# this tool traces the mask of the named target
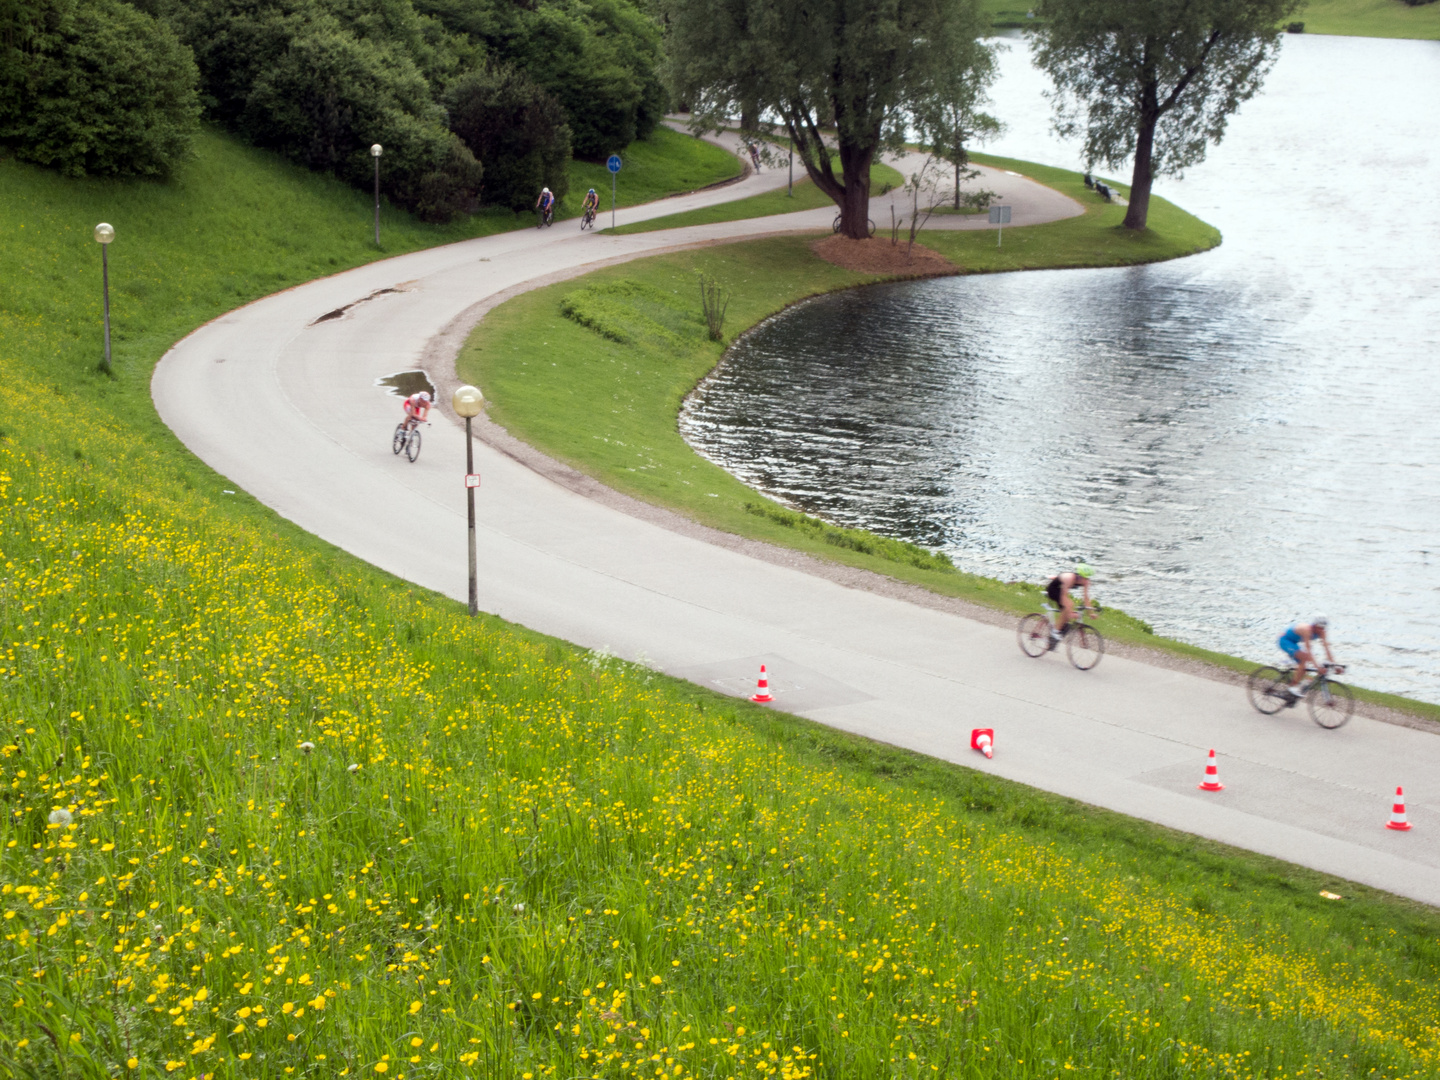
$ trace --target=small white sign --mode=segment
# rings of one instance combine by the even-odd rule
[[[481,485],[481,478],[480,474],[466,474],[465,479],[465,488],[479,488]]]

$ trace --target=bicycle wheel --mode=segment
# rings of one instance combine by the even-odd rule
[[[405,450],[407,459],[412,463],[419,457],[421,446],[421,434],[417,428],[411,432]]]
[[[392,440],[392,452],[397,455],[404,449],[406,441],[406,434],[405,425],[402,421],[396,428]]]
[[[832,232],[839,233],[841,229],[842,221],[842,215],[837,214],[832,224]]]
[[[1285,687],[1289,678],[1289,673],[1281,671],[1271,666],[1261,666],[1251,673],[1247,681],[1247,694],[1252,705],[1256,710],[1266,715],[1272,715],[1285,706]]]
[[[876,230],[876,223],[871,219],[867,219],[868,227],[868,236],[872,238],[874,237]]]
[[[1032,613],[1021,618],[1017,630],[1017,637],[1020,648],[1029,657],[1036,658],[1045,654],[1050,648],[1050,623],[1044,614]]]
[[[1079,624],[1067,636],[1067,654],[1073,666],[1080,670],[1090,670],[1097,665],[1104,653],[1104,638],[1094,627],[1084,624]]]
[[[1318,725],[1324,728],[1333,729],[1343,726],[1353,714],[1355,703],[1353,693],[1347,685],[1326,678],[1323,683],[1313,688],[1306,696],[1311,718]]]

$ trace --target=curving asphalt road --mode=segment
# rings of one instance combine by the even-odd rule
[[[591,498],[489,445],[478,445],[481,606],[510,620],[729,692],[749,693],[761,662],[768,664],[779,707],[831,726],[964,764],[1185,831],[1262,852],[1428,903],[1440,902],[1440,739],[1426,732],[1358,717],[1338,732],[1318,729],[1299,711],[1260,718],[1234,686],[1115,655],[1082,674],[1054,655],[1035,662],[1020,655],[1012,630],[807,573],[805,558],[761,558],[664,524],[664,514],[627,513],[612,500]],[[151,391],[161,416],[193,452],[238,486],[304,528],[397,575],[460,600],[466,596],[463,428],[443,417],[425,431],[424,455],[411,466],[388,449],[399,403],[375,387],[376,378],[424,363],[442,385],[453,381],[454,353],[472,325],[506,295],[615,260],[813,225],[789,216],[619,237],[579,233],[574,223],[474,240],[386,260],[267,297],[214,321],[177,344],[157,366]],[[623,211],[621,221],[639,220],[773,188],[778,174],[766,171],[729,186]],[[1395,784],[1406,785],[1413,833],[1385,830]],[[994,727],[997,754],[992,762],[968,749],[971,726]],[[1210,747],[1218,749],[1223,793],[1196,790]]]

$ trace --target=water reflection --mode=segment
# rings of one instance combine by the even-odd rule
[[[1440,640],[1432,613],[1440,580],[1430,555],[1440,521],[1434,496],[1440,452],[1433,365],[1440,319],[1440,277],[1431,261],[1440,212],[1417,194],[1433,187],[1440,121],[1410,105],[1440,95],[1440,43],[1290,38],[1266,94],[1249,105],[1209,163],[1160,191],[1223,228],[1226,245],[1204,256],[1154,267],[991,276],[886,286],[821,298],[772,321],[743,340],[686,409],[681,428],[700,450],[760,489],[829,519],[945,548],[965,568],[1000,577],[1037,579],[1079,554],[1101,566],[1105,597],[1185,641],[1270,660],[1275,635],[1294,616],[1325,610],[1360,683],[1440,701]],[[1006,60],[997,103],[1005,116],[1044,117],[1040,80],[1016,49]],[[1013,130],[1003,153],[1066,162],[1046,135]],[[1380,72],[1334,89],[1333,70]]]

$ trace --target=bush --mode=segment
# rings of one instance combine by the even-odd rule
[[[562,103],[570,127],[574,154],[595,161],[650,134],[663,116],[668,100],[657,73],[660,56],[660,30],[654,19],[631,0],[543,0],[523,5],[501,0],[415,0],[420,11],[435,15],[448,29],[484,46],[495,59],[518,68]]]
[[[485,167],[486,177],[482,201],[521,212],[532,207],[540,187],[549,186],[558,200],[564,198],[569,186],[568,165],[571,154],[571,134],[559,101],[518,70],[505,66],[464,76],[445,94],[451,129]]]
[[[18,158],[58,169],[66,175],[135,176],[164,177],[186,153],[199,121],[198,77],[193,57],[169,27],[119,0],[49,0],[12,8],[9,17],[0,22],[0,141],[13,147]]]

